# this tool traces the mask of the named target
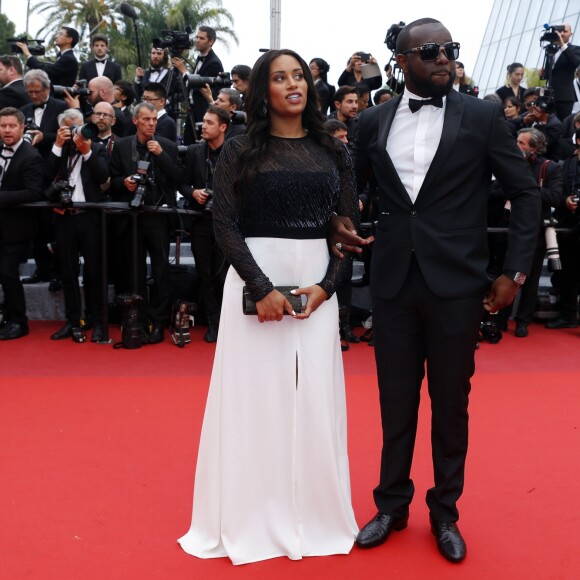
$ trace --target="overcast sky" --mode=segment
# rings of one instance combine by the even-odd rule
[[[408,23],[423,16],[439,19],[451,32],[453,39],[461,43],[459,60],[463,61],[468,77],[474,69],[479,49],[494,0],[479,0],[475,2],[455,1],[438,2],[422,0],[408,0],[405,6],[395,7],[399,3],[373,0],[352,1],[320,0],[282,0],[281,47],[295,49],[307,62],[314,57],[322,57],[330,63],[329,81],[335,85],[351,53],[361,50],[372,53],[377,59],[382,69],[391,55],[384,44],[386,33],[391,24],[401,21]],[[229,71],[236,64],[253,64],[260,55],[259,49],[270,47],[270,0],[223,0],[222,5],[232,13],[234,20],[234,28],[239,39],[239,45],[232,44],[228,49],[219,39],[213,48]],[[16,24],[17,32],[24,31],[26,20],[26,0],[8,1],[2,3],[2,11]],[[29,32],[34,35],[44,22],[32,13],[30,20]]]

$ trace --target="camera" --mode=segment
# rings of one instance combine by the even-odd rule
[[[53,93],[56,98],[65,98],[65,91],[69,93],[72,96],[86,99],[91,93],[90,89],[88,87],[88,81],[84,79],[79,79],[73,87],[68,87],[60,85],[53,85]]]
[[[405,26],[405,22],[401,21],[397,24],[392,24],[388,30],[386,36],[385,41],[384,41],[388,49],[394,53],[396,50],[396,43],[398,36],[401,31]]]
[[[193,47],[193,41],[191,37],[193,30],[190,26],[187,26],[185,32],[166,30],[161,30],[161,37],[152,39],[152,46],[157,49],[163,49],[168,48],[171,56],[179,56],[183,51],[188,50]]]
[[[191,342],[190,327],[194,326],[194,316],[197,311],[197,304],[191,302],[178,300],[173,306],[172,311],[170,333],[173,343],[181,347]]]
[[[45,195],[52,201],[58,201],[62,208],[70,208],[73,204],[72,197],[74,189],[67,180],[61,179],[62,180],[57,180],[51,183],[45,191]]]
[[[545,219],[543,223],[544,227],[544,232],[546,244],[546,254],[548,265],[548,269],[551,273],[562,269],[560,259],[558,242],[555,227],[559,224],[552,214],[549,218]]]
[[[18,42],[23,43],[27,45],[31,55],[36,56],[41,56],[45,54],[46,48],[41,44],[45,41],[42,39],[29,39],[25,37],[18,38],[9,38],[5,40],[10,44],[10,49],[13,54],[22,54],[22,50],[15,44]],[[29,43],[37,43],[31,46]]]
[[[540,87],[537,92],[537,97],[532,105],[537,107],[548,114],[552,114],[556,112],[556,104],[551,90],[544,87]]]
[[[245,112],[236,110],[231,112],[231,124],[239,125],[242,124],[246,124],[247,120],[247,116]]]
[[[362,63],[368,63],[371,57],[371,53],[359,52],[358,55],[360,58]]]
[[[79,135],[83,138],[92,140],[98,136],[99,132],[98,126],[91,122],[80,125],[71,125],[69,128],[72,139],[75,135]]]
[[[565,32],[565,25],[554,25],[544,24],[545,31],[540,38],[540,43],[545,42],[549,44],[553,43],[557,43],[559,40],[558,32]]]
[[[487,341],[491,344],[496,344],[503,338],[502,332],[498,328],[495,322],[491,320],[482,322],[481,322],[479,331],[478,342],[483,341]]]
[[[133,209],[137,209],[145,203],[145,198],[150,191],[152,186],[154,183],[152,179],[148,177],[148,173],[150,162],[146,161],[139,161],[136,174],[132,175],[131,177],[137,184],[137,189],[135,190],[135,194],[129,205]]]
[[[232,85],[232,81],[229,72],[221,72],[215,77],[206,77],[196,74],[190,74],[184,75],[184,82],[186,89],[191,90],[203,88],[207,83],[210,87],[223,88],[230,88]]]
[[[34,135],[29,132],[32,131],[40,131],[40,127],[35,123],[33,117],[27,117],[25,120],[25,125],[23,137],[22,136],[23,140],[33,145]]]
[[[140,320],[139,311],[140,305],[142,301],[142,296],[135,294],[120,294],[117,298],[117,303],[122,309],[121,336],[121,342],[115,345],[115,348],[135,349],[140,348],[143,344],[147,344],[148,340]]]
[[[213,210],[214,196],[212,188],[206,187],[204,192],[208,195],[206,202],[203,207],[203,210],[208,212],[212,212]]]

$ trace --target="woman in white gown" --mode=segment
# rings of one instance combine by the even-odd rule
[[[235,565],[281,556],[296,559],[309,556],[349,553],[357,530],[351,502],[347,449],[344,377],[338,331],[338,309],[334,291],[348,270],[347,263],[329,255],[325,234],[333,212],[355,218],[357,205],[351,160],[344,146],[324,132],[316,106],[316,93],[307,63],[291,50],[265,52],[254,67],[246,100],[249,133],[227,142],[220,156],[214,180],[214,222],[217,238],[231,266],[226,280],[216,353],[202,430],[195,478],[193,513],[190,531],[178,541],[187,553],[203,558],[228,556]],[[294,285],[307,300],[303,314],[294,314],[289,301],[273,286]],[[245,285],[256,302],[258,317],[242,314],[242,290]]]

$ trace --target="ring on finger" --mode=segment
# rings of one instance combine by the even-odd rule
[[[343,244],[341,242],[337,242],[335,245],[336,247],[339,251],[343,249],[342,248]]]

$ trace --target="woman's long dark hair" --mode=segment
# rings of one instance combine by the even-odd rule
[[[309,136],[325,149],[336,156],[340,164],[342,158],[341,149],[338,142],[327,133],[323,127],[324,119],[318,109],[317,104],[317,94],[309,68],[305,61],[294,51],[286,49],[268,51],[260,57],[253,67],[249,82],[249,86],[245,99],[245,109],[247,116],[247,134],[249,138],[249,145],[241,154],[240,159],[242,170],[240,179],[244,180],[255,173],[262,158],[267,152],[271,128],[269,111],[267,105],[269,94],[270,70],[271,62],[280,56],[286,55],[295,58],[301,66],[307,85],[307,100],[305,108],[302,114],[302,123]]]
[[[330,68],[329,64],[323,59],[319,57],[314,57],[316,58],[311,59],[310,63],[315,62],[319,69],[320,73],[320,78],[327,84],[327,74]]]

